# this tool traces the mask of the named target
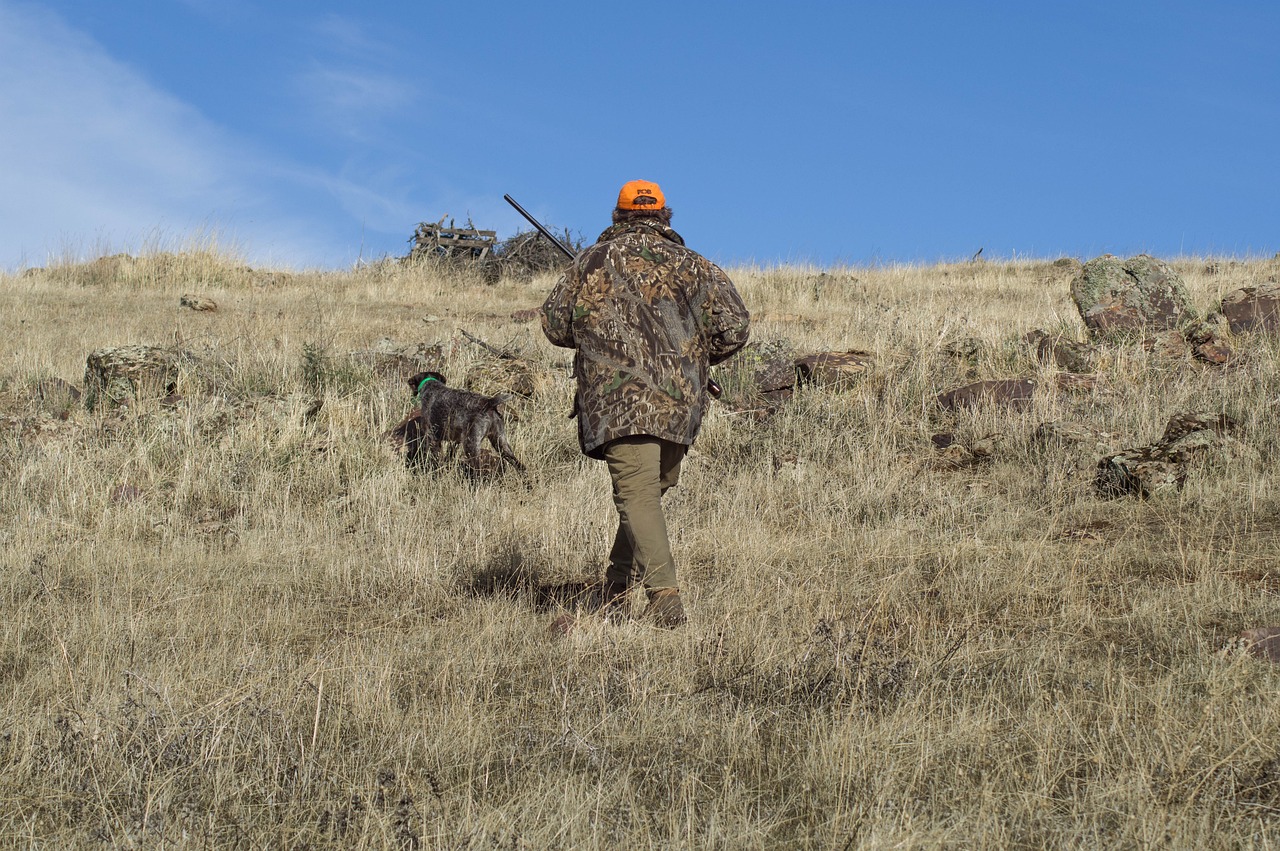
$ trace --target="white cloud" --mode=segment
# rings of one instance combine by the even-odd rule
[[[388,43],[371,35],[362,23],[345,16],[334,13],[328,13],[311,20],[310,31],[322,47],[366,62],[384,59],[395,53]]]
[[[388,75],[371,71],[317,66],[299,76],[299,84],[320,122],[329,130],[351,139],[359,141],[377,137],[377,126],[385,119],[410,106],[415,95],[411,87]]]
[[[154,240],[156,233],[178,237],[210,231],[227,235],[255,262],[267,260],[300,265],[331,264],[353,260],[360,241],[360,220],[350,221],[337,208],[348,204],[384,212],[397,206],[350,181],[268,155],[208,120],[196,109],[156,87],[139,72],[109,55],[101,46],[44,9],[0,0],[0,225],[0,268],[43,264],[49,256],[110,246],[124,251]],[[330,78],[334,106],[369,99],[382,110],[396,105],[395,88],[376,81]]]
[[[187,7],[190,11],[216,23],[244,22],[256,16],[256,11],[249,0],[177,0],[181,5]]]
[[[327,132],[364,144],[375,143],[384,136],[382,125],[412,109],[417,98],[417,89],[390,71],[398,53],[389,42],[373,36],[364,25],[347,17],[330,13],[320,17],[309,24],[309,36],[316,54],[310,66],[298,72],[295,85],[315,119]]]

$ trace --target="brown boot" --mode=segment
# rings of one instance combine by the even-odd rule
[[[604,614],[605,618],[612,623],[623,623],[631,618],[631,606],[628,593],[629,587],[623,584],[605,580],[599,588],[599,602],[598,611]]]
[[[649,605],[646,611],[646,616],[658,626],[670,629],[678,627],[686,623],[687,619],[678,588],[663,588],[647,591]]]

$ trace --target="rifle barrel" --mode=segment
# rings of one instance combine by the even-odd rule
[[[574,253],[508,194],[504,194],[504,199],[531,224],[535,227],[538,232],[549,240],[572,261],[575,257]]]

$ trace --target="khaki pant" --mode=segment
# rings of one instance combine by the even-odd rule
[[[661,503],[662,496],[678,482],[680,465],[687,451],[687,446],[643,435],[616,439],[605,446],[602,452],[612,479],[615,506],[619,516],[619,526],[610,555],[606,581],[629,587],[639,580],[649,590],[677,587],[676,572]]]

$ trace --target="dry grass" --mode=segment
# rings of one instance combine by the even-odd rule
[[[539,304],[552,280],[493,286],[387,265],[348,274],[263,274],[200,252],[74,265],[1,278],[0,587],[5,615],[0,625],[0,844],[10,847],[304,848],[1268,847],[1280,844],[1280,671],[1220,647],[1241,628],[1280,622],[1277,344],[1241,339],[1248,360],[1228,370],[1156,363],[1138,351],[1113,351],[1103,365],[1106,387],[1093,394],[1038,398],[1030,410],[939,414],[932,396],[966,380],[1044,373],[1016,341],[1034,326],[1082,334],[1062,267],[1036,262],[866,269],[746,269],[735,272],[760,340],[786,339],[802,350],[870,348],[881,365],[849,391],[808,390],[767,423],[716,408],[669,504],[693,620],[678,633],[583,620],[568,638],[552,639],[536,588],[598,575],[614,520],[603,467],[579,458],[568,410],[568,356],[510,313]],[[451,378],[493,373],[492,357],[460,336],[462,329],[525,355],[538,380],[508,431],[532,478],[474,485],[456,472],[411,476],[379,437],[410,405],[401,379],[344,356],[386,339],[443,344]],[[1146,502],[1098,500],[1090,488],[1092,456],[1031,445],[1037,422],[1070,417],[1149,442],[1171,414],[1190,408],[1233,414],[1259,457],[1193,473],[1183,493]],[[87,352],[104,345],[178,342],[198,355],[175,409],[148,402],[105,414],[40,406],[31,389],[52,375],[80,384]],[[1278,261],[1216,264],[1190,258],[1177,264],[1202,308],[1230,289],[1276,276]],[[946,430],[966,438],[1000,432],[995,463],[963,472],[934,469],[929,435]],[[964,336],[985,343],[976,364],[959,364],[942,346]],[[178,308],[188,291],[216,299],[216,314]]]

